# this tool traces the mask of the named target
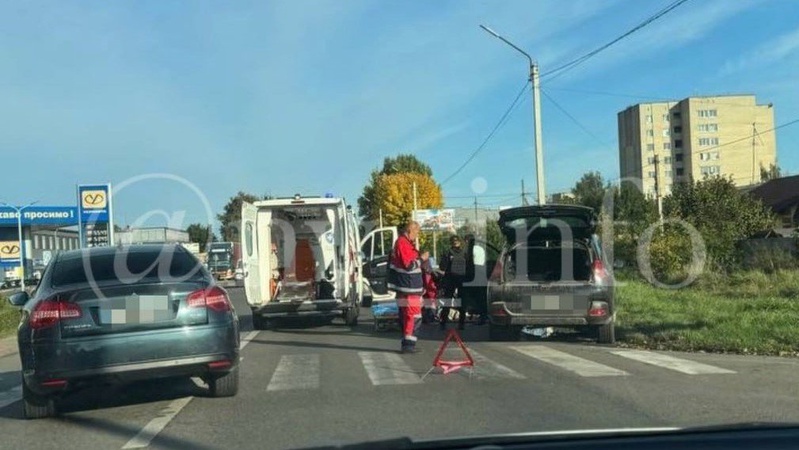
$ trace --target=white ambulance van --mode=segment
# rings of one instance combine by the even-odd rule
[[[355,215],[343,198],[327,197],[304,197],[298,194],[290,198],[280,198],[242,204],[241,227],[242,272],[246,297],[252,310],[254,329],[264,329],[275,319],[301,317],[342,318],[347,325],[356,326],[363,297],[372,295],[363,274],[363,267],[375,254],[364,255],[360,250],[365,244],[370,245],[376,236],[393,244],[397,237],[396,228],[380,228],[373,230],[362,239]]]

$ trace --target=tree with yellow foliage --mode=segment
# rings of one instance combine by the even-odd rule
[[[414,204],[413,187],[415,181],[417,196],[417,209],[437,209],[443,207],[443,198],[441,188],[430,175],[406,172],[406,173],[385,174],[378,177],[375,184],[374,196],[377,207],[383,210],[384,223],[389,226],[398,226],[411,219]]]

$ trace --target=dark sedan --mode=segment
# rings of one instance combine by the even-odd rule
[[[239,321],[226,291],[217,285],[196,257],[179,245],[140,245],[125,247],[105,247],[77,250],[59,254],[50,262],[31,298],[24,292],[13,295],[8,301],[23,308],[18,337],[23,379],[23,404],[26,418],[43,418],[56,414],[56,399],[67,392],[102,383],[182,376],[199,377],[208,384],[210,396],[220,397],[237,395],[239,380]]]

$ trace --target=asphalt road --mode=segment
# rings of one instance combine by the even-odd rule
[[[487,342],[487,328],[471,325],[462,333],[469,349],[475,353],[476,367],[445,375],[435,371],[425,377],[444,334],[433,326],[423,329],[420,354],[398,355],[399,335],[396,331],[373,332],[368,310],[354,331],[336,322],[330,325],[288,325],[277,330],[252,332],[249,314],[241,289],[230,289],[243,325],[242,382],[238,397],[223,399],[206,398],[203,385],[192,380],[172,380],[98,389],[63,400],[61,417],[28,422],[21,417],[18,355],[0,358],[0,437],[3,448],[222,448],[299,448],[325,444],[350,443],[404,436],[430,438],[490,433],[637,427],[678,427],[748,421],[799,421],[799,359],[638,351],[596,345],[569,337],[511,343]],[[454,358],[457,352],[447,350],[445,356]]]

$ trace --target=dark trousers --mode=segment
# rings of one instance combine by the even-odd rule
[[[461,293],[463,282],[460,278],[445,278],[443,285],[443,294],[442,298],[447,299],[455,298],[456,293],[461,300],[461,307],[442,307],[441,318],[441,326],[445,328],[449,318],[450,310],[454,308],[459,314],[458,320],[459,322],[459,326],[462,330],[465,324],[465,314],[466,310],[463,306],[463,299]]]

